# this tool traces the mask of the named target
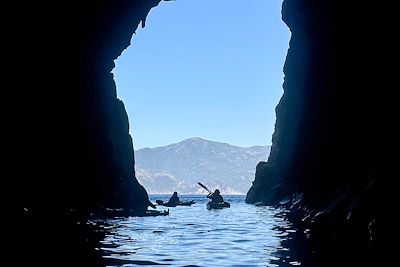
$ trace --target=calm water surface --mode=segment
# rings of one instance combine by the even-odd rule
[[[109,266],[157,266],[161,265],[174,266],[296,266],[301,265],[300,261],[294,257],[295,253],[286,245],[296,231],[285,217],[285,210],[262,206],[249,205],[244,202],[245,196],[224,196],[225,201],[231,202],[231,207],[218,210],[206,210],[206,204],[208,200],[205,196],[186,196],[180,196],[181,200],[193,200],[197,202],[191,206],[181,206],[170,208],[170,214],[166,216],[148,217],[137,217],[106,219],[94,219],[92,223],[99,225],[106,231],[106,235],[99,248],[102,252],[103,258],[107,260]],[[168,201],[169,195],[151,195],[150,199],[154,204],[156,199]],[[168,208],[158,205],[157,210],[163,210]]]

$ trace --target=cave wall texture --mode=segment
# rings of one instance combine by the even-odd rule
[[[146,208],[147,193],[138,183],[134,174],[134,160],[132,139],[129,133],[129,123],[123,102],[117,98],[115,83],[111,71],[114,66],[114,61],[130,43],[133,34],[139,24],[147,15],[150,9],[161,1],[96,1],[77,4],[38,5],[24,6],[17,12],[19,25],[15,25],[15,34],[18,38],[13,47],[11,58],[15,67],[12,74],[15,79],[13,92],[17,111],[21,119],[10,123],[9,129],[16,129],[12,135],[17,134],[19,151],[9,153],[18,155],[19,159],[13,173],[22,172],[13,186],[16,196],[13,205],[31,209],[70,208],[89,210],[98,206],[124,208],[140,211]]]
[[[4,152],[3,163],[5,167],[2,182],[2,200],[3,214],[9,218],[4,221],[10,253],[25,254],[17,260],[26,260],[28,265],[37,262],[44,265],[55,266],[52,258],[63,259],[56,266],[69,262],[66,266],[87,266],[82,260],[92,253],[88,240],[93,240],[91,226],[84,223],[91,213],[102,211],[106,208],[123,208],[125,215],[141,214],[147,209],[148,194],[137,181],[134,172],[134,156],[127,115],[122,101],[117,98],[115,85],[111,71],[114,66],[114,61],[130,43],[133,33],[145,18],[151,8],[158,5],[161,0],[122,0],[118,1],[98,0],[94,1],[40,2],[9,2],[3,6],[8,18],[4,24],[3,50],[7,90],[4,90],[2,107]]]
[[[370,265],[384,266],[383,260],[390,260],[390,255],[394,250],[390,245],[399,232],[393,219],[396,208],[395,191],[395,152],[394,145],[398,136],[393,123],[396,119],[394,91],[397,86],[395,68],[398,61],[398,52],[395,37],[395,9],[392,2],[376,2],[372,4],[338,1],[306,1],[284,0],[281,16],[292,32],[288,53],[284,67],[285,80],[283,85],[284,93],[276,109],[276,121],[271,152],[267,163],[262,162],[258,165],[255,180],[246,197],[246,203],[263,203],[269,205],[283,205],[290,208],[300,227],[310,229],[312,249],[320,259],[311,259],[310,266],[364,266]]]
[[[355,267],[362,260],[367,264],[379,257],[386,258],[393,251],[388,242],[398,230],[394,226],[393,214],[396,207],[394,193],[394,146],[397,135],[395,131],[395,68],[398,51],[394,21],[397,14],[392,2],[373,2],[351,1],[283,0],[282,16],[292,32],[285,68],[284,93],[276,109],[277,118],[271,153],[268,162],[259,164],[255,180],[246,197],[248,203],[280,204],[284,199],[299,227],[311,229],[311,243],[320,259],[328,259],[321,265],[316,258],[310,260],[310,266],[343,266],[344,257]],[[49,240],[62,239],[66,245],[83,238],[77,223],[85,220],[90,212],[100,206],[126,208],[134,213],[144,211],[148,194],[137,182],[133,174],[134,159],[128,121],[123,103],[116,96],[116,90],[112,75],[113,61],[129,45],[133,32],[151,9],[159,4],[160,0],[98,0],[98,1],[50,3],[8,3],[3,9],[10,15],[4,24],[3,43],[5,73],[2,112],[4,149],[2,189],[2,201],[3,213],[9,216],[13,231],[9,231],[24,240],[32,248],[47,231]],[[64,245],[72,256],[71,246]]]

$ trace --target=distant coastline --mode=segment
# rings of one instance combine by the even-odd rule
[[[143,185],[149,194],[171,194],[175,191],[187,195],[201,195],[207,193],[204,188],[199,187],[197,182],[201,181],[211,190],[219,189],[223,195],[242,195],[246,194],[255,178],[255,172],[257,164],[261,161],[266,161],[269,155],[270,150],[270,146],[238,147],[227,143],[208,140],[197,137],[186,139],[180,142],[161,147],[141,149],[135,152],[135,171],[136,177],[141,185]]]

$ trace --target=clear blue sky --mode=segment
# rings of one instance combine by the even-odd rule
[[[181,141],[187,138],[198,137],[240,146],[270,145],[275,122],[275,108],[283,92],[283,66],[288,47],[290,32],[281,19],[281,8],[282,0],[178,0],[169,2],[161,2],[159,6],[151,10],[147,19],[145,28],[138,27],[130,45],[115,62],[116,66],[113,71],[117,87],[117,95],[125,104],[130,123],[130,132],[133,138],[135,149],[162,146]]]

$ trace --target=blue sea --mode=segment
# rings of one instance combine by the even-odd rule
[[[99,250],[109,266],[227,266],[302,266],[301,261],[295,258],[296,253],[289,246],[289,242],[296,230],[286,218],[284,209],[276,209],[271,207],[250,205],[245,203],[245,196],[223,196],[226,201],[230,202],[231,207],[218,210],[209,210],[205,207],[208,200],[205,195],[180,195],[181,200],[193,200],[197,202],[190,206],[180,206],[169,208],[170,214],[166,216],[146,217],[136,217],[105,219],[99,219],[94,222],[105,230],[106,234],[103,240],[101,240]],[[150,195],[150,199],[154,204],[157,199],[167,201],[171,195]],[[165,206],[157,206],[157,210],[167,210]]]

